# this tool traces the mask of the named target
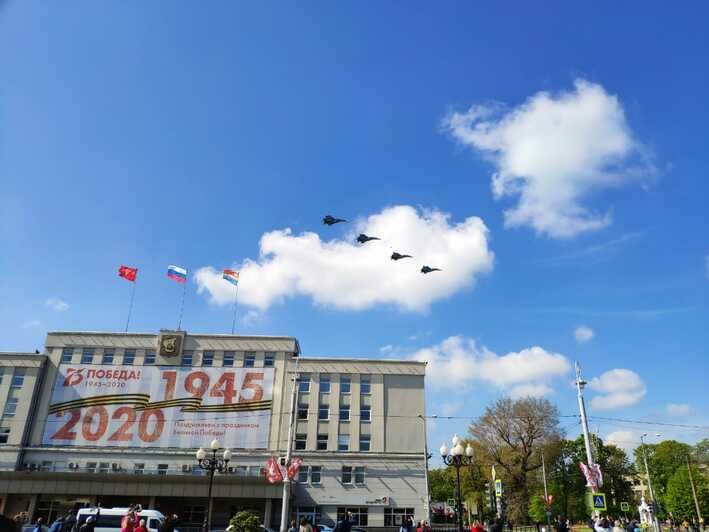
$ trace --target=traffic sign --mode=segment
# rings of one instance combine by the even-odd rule
[[[591,493],[592,500],[592,507],[594,510],[605,511],[607,510],[606,503],[606,498],[604,493]]]
[[[620,505],[621,511],[626,512],[628,512],[630,508],[629,503],[627,502],[621,502]]]
[[[500,479],[496,479],[495,482],[495,493],[496,497],[502,497],[502,480]]]

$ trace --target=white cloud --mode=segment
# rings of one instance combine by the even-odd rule
[[[541,397],[547,395],[551,395],[554,391],[552,387],[547,384],[535,384],[528,383],[511,387],[509,394],[511,398],[536,397]]]
[[[27,321],[22,324],[22,328],[34,328],[40,326],[41,323],[40,320],[31,320]]]
[[[260,239],[260,255],[257,260],[247,259],[233,267],[240,271],[239,303],[264,310],[280,300],[301,295],[309,297],[317,304],[345,310],[360,310],[383,304],[391,304],[407,311],[424,311],[432,303],[473,285],[480,275],[492,270],[494,254],[488,249],[488,231],[480,217],[470,217],[458,224],[450,224],[448,214],[434,210],[419,211],[409,206],[393,206],[355,223],[354,232],[343,239],[324,241],[312,231],[293,236],[289,228],[265,233]],[[234,288],[221,278],[221,272],[210,265],[197,270],[194,276],[199,293],[207,294],[211,302],[221,305],[233,304]],[[355,243],[355,235],[360,232],[383,239],[362,245]],[[392,249],[416,257],[395,262],[390,260]],[[423,263],[444,270],[423,276],[419,271]]]
[[[480,152],[494,164],[496,171],[491,178],[494,197],[517,196],[519,203],[504,212],[506,227],[530,226],[538,233],[557,238],[571,237],[582,232],[598,229],[611,223],[611,214],[592,212],[584,203],[592,191],[618,186],[653,171],[652,165],[643,159],[643,148],[634,138],[627,124],[623,108],[617,97],[608,93],[602,86],[578,79],[572,91],[555,94],[539,91],[518,107],[508,110],[499,105],[487,106],[477,104],[464,113],[453,113],[446,118],[444,125],[460,143]]]
[[[395,349],[394,345],[388,344],[387,345],[381,346],[379,349],[379,353],[383,355],[387,355],[392,353]]]
[[[549,352],[540,347],[534,346],[499,356],[486,348],[477,346],[475,340],[459,336],[453,336],[436,345],[416,351],[410,358],[428,362],[426,370],[427,381],[437,388],[446,388],[462,386],[473,381],[483,381],[494,385],[516,395],[538,395],[551,392],[548,382],[555,377],[563,376],[569,371],[571,366],[567,358],[560,354]]]
[[[574,337],[578,343],[584,343],[590,341],[595,336],[595,332],[588,326],[583,325],[578,327],[574,331]]]
[[[69,309],[69,305],[61,299],[57,297],[49,297],[45,302],[46,307],[57,312],[63,312]]]
[[[632,453],[632,450],[637,447],[640,441],[640,437],[641,433],[636,431],[621,430],[609,433],[605,436],[604,441],[605,444],[612,444],[624,450],[628,453]]]
[[[687,404],[681,404],[669,403],[666,407],[667,413],[674,416],[685,416],[689,415],[690,411],[690,406]]]
[[[589,382],[589,388],[599,393],[591,399],[591,407],[598,409],[613,409],[632,405],[638,403],[646,394],[646,387],[640,376],[636,373],[627,369],[612,369],[593,379]]]
[[[240,320],[243,325],[248,327],[253,326],[261,322],[264,317],[263,313],[257,310],[251,309],[244,313],[240,319]]]
[[[440,410],[440,414],[444,417],[448,417],[453,416],[464,406],[463,402],[459,401],[453,402],[444,402],[441,406]]]

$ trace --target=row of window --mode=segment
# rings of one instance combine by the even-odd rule
[[[10,428],[4,427],[0,427],[0,444],[4,444],[8,442],[10,433]]]
[[[16,389],[22,388],[26,372],[26,368],[15,368],[12,372],[12,376],[10,386]],[[5,367],[0,367],[0,386],[3,382],[5,371]]]
[[[344,484],[365,485],[365,466],[342,466],[341,475],[341,482]],[[316,485],[321,483],[323,470],[322,466],[301,466],[298,473],[298,482],[312,484]]]
[[[360,420],[363,422],[371,422],[371,405],[360,405]],[[330,417],[330,407],[327,405],[320,405],[318,409],[318,420],[323,421],[329,421]],[[307,420],[309,416],[309,412],[308,405],[299,404],[297,410],[297,419],[301,421]],[[339,407],[339,421],[350,421],[350,405],[343,405]]]
[[[304,393],[310,392],[310,376],[306,374],[302,374],[297,378],[299,392]],[[331,383],[330,376],[326,375],[320,375],[319,386],[319,393],[323,394],[330,393],[331,389]],[[351,377],[341,376],[339,381],[341,394],[351,394]],[[360,380],[360,394],[367,395],[371,394],[371,382],[370,378],[362,376]]]
[[[414,508],[396,508],[388,507],[384,509],[384,526],[390,527],[402,525],[406,520],[410,520],[414,521]],[[368,507],[337,507],[337,521],[342,522],[349,512],[352,516],[353,524],[357,526],[368,526]],[[312,507],[300,506],[296,508],[297,516],[309,518],[312,523],[319,523],[321,515],[319,507]]]
[[[83,348],[81,354],[80,364],[93,364],[95,361],[95,350],[92,348]],[[222,359],[222,367],[233,367],[236,355],[236,351],[224,351]],[[133,365],[135,362],[136,350],[132,349],[125,349],[123,353],[122,365]],[[194,356],[195,352],[190,350],[184,350],[182,354],[181,363],[182,366],[192,366],[194,362]],[[215,351],[202,351],[202,366],[213,366],[215,359]],[[106,349],[104,349],[101,359],[101,364],[113,364],[115,357],[114,351]],[[243,367],[255,367],[256,359],[255,353],[248,352],[244,354],[243,363]],[[74,348],[64,348],[62,352],[61,363],[72,363],[74,352]],[[143,365],[154,365],[156,362],[156,355],[154,350],[146,350],[144,356]],[[265,352],[263,360],[263,367],[273,367],[275,360],[275,352]]]
[[[346,452],[350,450],[350,436],[341,434],[338,437],[337,451],[342,452]],[[371,447],[371,434],[361,434],[359,440],[359,451],[364,452],[369,452]],[[295,450],[306,450],[307,440],[307,434],[296,434],[295,439]],[[316,449],[319,450],[328,450],[328,434],[317,434]]]
[[[3,417],[11,418],[15,416],[17,408],[18,402],[18,398],[14,397],[8,397],[6,401],[5,406],[3,412]]]

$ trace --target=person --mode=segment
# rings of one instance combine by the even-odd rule
[[[45,527],[44,526],[44,520],[41,516],[36,520],[34,528],[33,526],[32,531],[33,532],[44,532]]]
[[[159,528],[159,532],[174,532],[176,526],[178,522],[179,518],[176,514],[170,514]]]
[[[480,522],[481,521],[475,520],[471,528],[471,532],[485,532],[485,530]]]
[[[75,528],[77,521],[75,512],[70,510],[66,515],[63,522],[62,528],[60,532],[72,532]]]
[[[620,521],[616,519],[614,522],[614,526],[613,527],[612,532],[623,532],[624,529],[623,528]]]
[[[138,516],[137,514],[139,505],[133,505],[131,504],[128,511],[121,521],[121,532],[134,532],[138,524]]]
[[[64,516],[60,516],[54,521],[50,527],[49,526],[48,532],[61,532],[63,529],[64,522],[65,518]]]
[[[292,520],[289,527],[288,532],[298,532],[298,529],[296,525],[296,521],[294,520]]]
[[[502,519],[500,518],[495,518],[490,526],[490,532],[503,532]]]
[[[556,532],[568,532],[568,527],[566,523],[566,519],[561,516],[557,516],[556,522],[555,525]]]
[[[135,532],[148,532],[145,519],[141,519],[139,522],[138,526],[135,528]]]
[[[344,517],[341,521],[337,523],[333,532],[351,532],[353,524],[352,519],[352,512],[346,512]]]
[[[422,523],[422,532],[432,532],[432,530],[428,522],[429,521],[424,520]],[[484,528],[483,531],[481,532],[484,532]]]
[[[87,519],[85,523],[81,525],[80,529],[79,527],[79,532],[93,532],[95,531],[96,521],[96,517],[92,515],[90,515]]]

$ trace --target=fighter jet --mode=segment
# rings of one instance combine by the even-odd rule
[[[361,234],[357,237],[357,241],[361,244],[363,244],[369,241],[376,240],[380,240],[380,238],[367,236],[366,234]]]
[[[343,222],[347,222],[347,220],[333,217],[334,216],[327,214],[323,219],[323,224],[330,226],[334,225],[335,224]]]
[[[437,268],[432,268],[428,266],[424,265],[421,269],[421,273],[426,274],[436,271],[442,271],[441,269]]]
[[[391,260],[397,261],[404,258],[412,258],[412,256],[410,255],[405,254],[401,254],[397,252],[393,252],[391,256]]]

